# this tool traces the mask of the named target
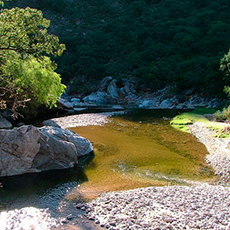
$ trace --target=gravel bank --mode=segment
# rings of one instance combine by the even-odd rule
[[[32,229],[39,230],[46,230],[58,225],[58,220],[52,218],[48,211],[43,209],[39,209],[32,207],[27,207],[25,208],[12,210],[12,211],[1,212],[0,215],[0,229],[5,230],[21,230],[25,229],[26,230],[34,230]]]
[[[95,113],[83,114],[68,116],[56,118],[51,119],[44,122],[45,124],[50,121],[53,122],[54,122],[60,126],[62,128],[70,128],[80,126],[99,125],[103,125],[109,122],[108,117],[111,116],[119,114],[124,114],[124,111],[120,111],[116,112],[111,112]]]
[[[191,133],[195,136],[196,136],[198,140],[206,146],[207,150],[209,153],[206,157],[207,162],[214,168],[216,174],[220,176],[221,180],[224,182],[230,182],[230,150],[226,148],[228,143],[230,142],[230,138],[215,138],[212,136],[216,133],[207,128],[204,123],[199,122],[195,122],[194,124],[190,126]]]
[[[144,188],[119,192],[104,193],[98,198],[88,204],[88,218],[95,221],[94,222],[111,230],[123,230],[146,229],[150,230],[157,229],[214,229],[218,230],[225,229],[230,229],[230,189],[219,186],[213,186],[205,184],[201,184],[203,185],[187,187],[189,186],[156,187]]]
[[[147,229],[151,230],[156,229],[201,229],[230,230],[230,187],[216,186],[205,184],[190,187],[186,186],[158,187],[143,188],[127,191],[106,193],[88,204],[88,210],[87,217],[99,225],[111,230],[121,230]],[[209,130],[203,123],[196,122],[190,127],[192,134],[196,136],[200,142],[204,144],[210,154],[206,156],[208,163],[213,167],[215,171],[221,178],[223,182],[230,182],[230,149],[225,149],[230,139],[213,138],[214,131]]]
[[[102,227],[112,230],[123,230],[146,229],[150,230],[157,229],[201,229],[230,230],[230,187],[216,186],[205,184],[201,184],[197,186],[181,186],[159,187],[142,188],[128,191],[104,193],[98,198],[89,203],[83,208],[87,210],[87,218]],[[229,182],[230,176],[230,150],[225,148],[229,140],[225,139],[219,139],[212,136],[214,132],[205,127],[204,124],[196,122],[190,127],[192,134],[196,136],[207,148],[210,154],[206,158],[207,160],[224,182]],[[108,122],[107,117],[115,113],[101,113],[99,114],[87,114],[70,116],[67,118],[52,119],[63,128],[88,125],[102,125]]]

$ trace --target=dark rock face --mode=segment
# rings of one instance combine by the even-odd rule
[[[88,140],[69,130],[62,129],[57,127],[48,127],[37,128],[31,125],[8,130],[4,129],[0,130],[0,176],[9,176],[42,171],[57,169],[61,169],[73,167],[78,161],[78,157],[89,153],[93,150],[92,145]]]
[[[11,129],[12,128],[12,124],[6,119],[0,115],[0,129]]]
[[[141,91],[137,92],[138,84],[139,84],[137,79],[130,77],[128,78],[116,79],[110,76],[108,76],[101,80],[97,87],[97,90],[82,98],[73,98],[66,96],[59,100],[59,105],[61,101],[64,102],[61,108],[65,108],[69,111],[77,111],[77,108],[94,106],[117,105],[140,108],[157,109],[192,109],[200,107],[213,108],[218,108],[222,104],[221,100],[214,98],[205,97],[201,95],[196,94],[193,90],[189,90],[186,92],[182,92],[179,94],[174,93],[170,86],[164,88],[160,90],[153,92]]]

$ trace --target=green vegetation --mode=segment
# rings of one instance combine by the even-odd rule
[[[136,76],[142,81],[148,83],[141,86],[143,90],[155,89],[170,84],[176,84],[179,90],[193,87],[200,91],[217,94],[221,92],[225,85],[230,85],[229,78],[223,76],[219,68],[221,58],[227,53],[230,46],[230,2],[226,0],[201,1],[195,0],[156,0],[152,1],[146,0],[81,0],[77,1],[69,0],[35,0],[31,1],[19,0],[5,3],[8,7],[17,6],[24,7],[28,5],[42,10],[47,17],[52,20],[53,26],[49,29],[60,37],[62,42],[66,44],[68,52],[56,60],[59,66],[59,70],[66,83],[77,81],[84,86],[85,81],[81,82],[78,78],[83,76],[91,81],[99,80],[106,76],[110,75],[115,77]]]
[[[207,114],[213,114],[213,118],[217,121],[223,121],[227,119],[227,114],[229,117],[230,110],[230,106],[222,111],[213,109],[200,108],[193,110],[193,111],[180,114],[174,117],[170,123],[170,125],[174,128],[183,132],[191,133],[188,127],[188,125],[192,124],[197,121],[205,123],[206,127],[210,129],[211,130],[215,131],[214,137],[223,138],[229,138],[230,136],[230,127],[221,124],[216,122],[212,122],[208,120],[205,116],[202,115]]]
[[[5,109],[7,108],[12,110],[14,117],[18,117],[18,109],[25,106],[29,102],[35,106],[41,104],[51,106],[55,105],[57,100],[64,91],[65,87],[61,82],[60,75],[55,72],[56,64],[50,60],[50,56],[56,56],[61,55],[65,48],[64,44],[59,44],[59,38],[48,33],[47,30],[50,24],[49,20],[45,19],[41,11],[29,8],[22,9],[18,8],[13,8],[9,10],[7,9],[2,10],[0,14],[0,89],[0,109]]]
[[[181,131],[190,133],[190,131],[187,125],[192,124],[197,121],[208,123],[208,119],[201,115],[202,111],[200,110],[197,111],[197,113],[195,109],[194,111],[190,112],[183,113],[174,117],[170,123],[171,126]]]
[[[226,107],[228,108],[223,108],[222,110],[218,110],[215,114],[214,112],[214,117],[216,121],[222,121],[222,122],[227,120],[230,121],[230,106]]]
[[[212,136],[219,138],[229,138],[230,136],[230,127],[228,126],[226,127],[221,125],[215,124],[211,124],[207,126],[209,129],[215,131],[215,134]]]

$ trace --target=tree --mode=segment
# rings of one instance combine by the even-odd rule
[[[42,12],[38,10],[29,8],[22,9],[18,8],[14,8],[9,10],[5,9],[1,11],[0,16],[0,105],[1,109],[8,108],[12,110],[14,118],[18,116],[18,108],[26,105],[26,102],[31,101],[36,105],[45,104],[50,107],[54,106],[57,100],[63,92],[65,87],[61,82],[60,75],[55,72],[56,64],[50,60],[50,56],[60,56],[65,49],[65,45],[59,43],[59,38],[51,34],[49,34],[47,30],[50,25],[50,21],[44,18]]]
[[[230,79],[229,81],[230,77],[230,49],[227,54],[225,54],[223,58],[220,61],[220,69],[223,74],[223,77],[225,82],[227,86],[225,86],[224,91],[229,97],[230,95],[230,88],[229,83],[230,85]]]
[[[4,6],[4,1],[8,1],[6,0],[0,0],[0,6]]]

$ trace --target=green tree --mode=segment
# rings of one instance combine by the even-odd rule
[[[50,107],[54,106],[57,100],[63,92],[65,87],[61,82],[60,75],[55,72],[56,64],[50,60],[50,56],[57,56],[61,55],[65,48],[65,44],[60,44],[58,37],[48,33],[47,30],[50,25],[50,21],[44,18],[41,11],[27,7],[26,9],[14,8],[9,10],[5,9],[1,11],[0,16],[0,99],[0,103],[1,109],[10,108],[12,111],[15,118],[18,114],[18,108],[26,105],[26,102],[30,101],[36,105],[45,104]]]

